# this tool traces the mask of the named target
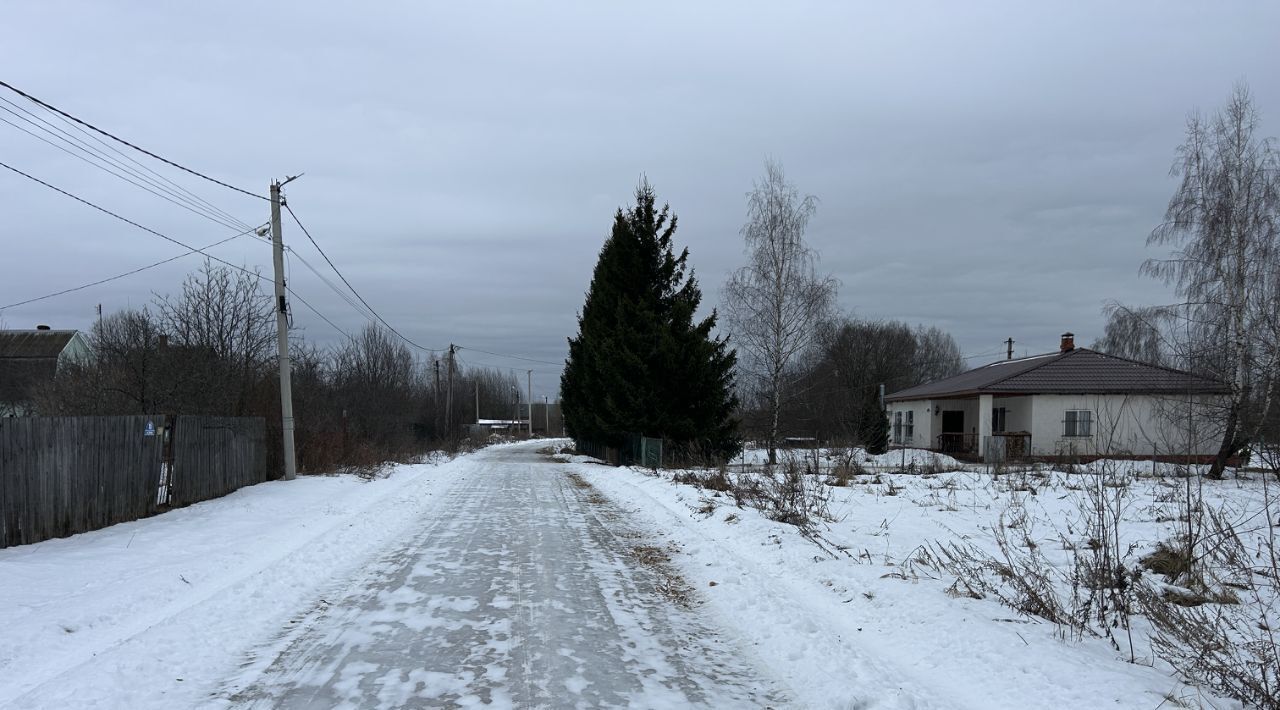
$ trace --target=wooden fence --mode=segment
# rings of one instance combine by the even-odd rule
[[[168,509],[210,499],[267,479],[265,421],[260,418],[185,416],[118,416],[110,417],[29,417],[0,419],[0,548],[71,535],[153,515]]]

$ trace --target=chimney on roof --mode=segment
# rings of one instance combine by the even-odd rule
[[[1074,334],[1069,332],[1062,334],[1061,339],[1060,350],[1063,354],[1069,352],[1075,349],[1074,340]]]
[[[41,331],[47,331],[51,330],[51,326],[44,324],[39,324],[36,326],[36,330]]]

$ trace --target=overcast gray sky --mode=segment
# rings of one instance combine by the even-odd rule
[[[349,279],[387,320],[424,347],[461,345],[561,362],[610,219],[644,173],[680,217],[679,242],[688,246],[709,307],[740,260],[745,195],[771,155],[800,189],[822,199],[808,237],[841,284],[840,306],[859,317],[899,319],[948,329],[978,365],[1012,336],[1019,351],[1049,351],[1065,329],[1086,345],[1100,333],[1104,301],[1164,302],[1168,291],[1137,274],[1147,233],[1159,222],[1174,183],[1167,174],[1189,110],[1221,106],[1237,79],[1250,82],[1268,135],[1280,133],[1280,4],[1270,2],[1172,3],[370,3],[115,3],[54,1],[7,4],[0,28],[0,78],[144,147],[231,183],[265,193],[270,178],[306,172],[286,189],[290,204]],[[102,278],[180,253],[181,249],[0,170],[0,305]],[[0,123],[0,159],[189,244],[206,245],[230,233]],[[190,257],[127,279],[0,313],[8,327],[89,327],[99,302],[108,312],[174,290],[200,257]],[[291,281],[298,292],[345,330],[360,328],[362,318],[295,261]],[[193,178],[181,183],[247,223],[266,221],[267,204]],[[462,351],[465,362],[535,369],[534,396],[555,395],[559,368]],[[241,238],[212,252],[236,263],[271,267],[268,246]],[[342,336],[301,307],[295,317],[308,339],[331,343]],[[323,262],[286,215],[285,240],[317,267]]]

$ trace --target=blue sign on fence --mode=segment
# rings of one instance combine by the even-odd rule
[[[144,432],[144,436],[149,437],[155,436],[155,427],[153,421],[148,420],[145,426]]]

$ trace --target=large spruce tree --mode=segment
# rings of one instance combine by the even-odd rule
[[[569,356],[562,376],[561,395],[566,431],[578,441],[622,447],[629,432],[663,438],[676,448],[724,457],[732,456],[739,448],[733,386],[735,355],[725,340],[711,335],[717,314],[695,321],[702,294],[687,263],[688,249],[675,256],[672,240],[677,221],[666,204],[658,211],[654,191],[646,181],[637,188],[634,207],[616,212],[611,234],[603,246],[579,320],[579,335],[569,340]]]

